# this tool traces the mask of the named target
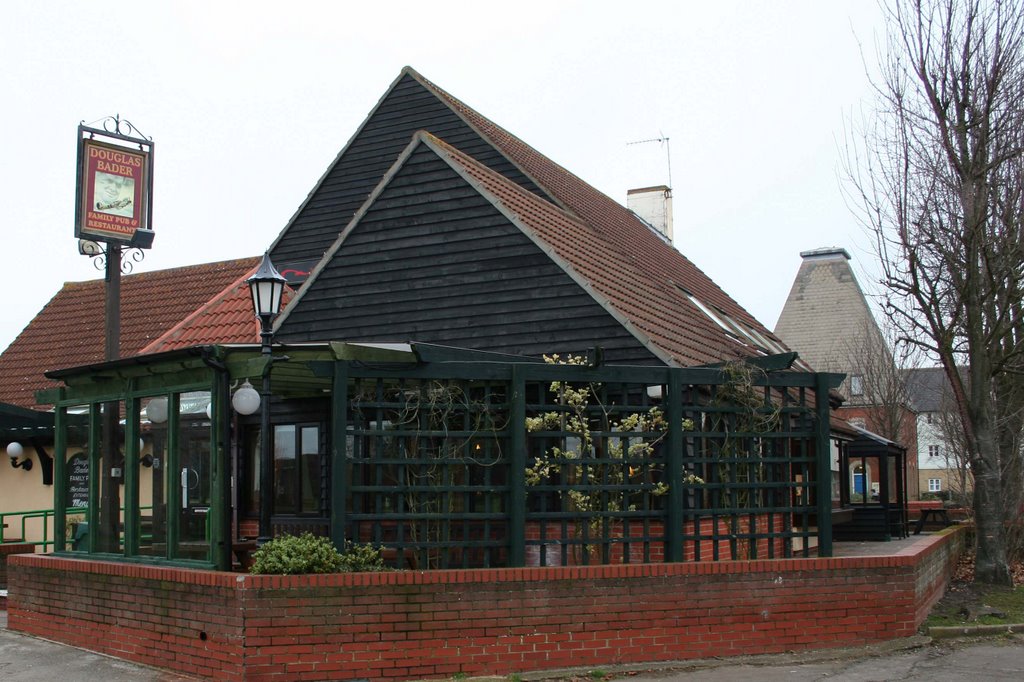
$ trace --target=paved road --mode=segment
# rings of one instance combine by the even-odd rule
[[[823,680],[846,682],[887,682],[892,681],[963,682],[967,680],[1024,681],[1024,636],[1017,636],[995,638],[929,641],[922,637],[895,643],[890,647],[811,652],[807,654],[756,657],[738,661],[699,662],[686,669],[630,675],[630,682],[712,681],[717,682],[802,682]]]
[[[799,682],[824,680],[847,682],[886,682],[896,680],[938,682],[961,682],[965,680],[1024,681],[1024,636],[1014,635],[970,640],[931,640],[919,637],[878,646],[775,656],[748,657],[685,663],[679,667],[652,671],[609,667],[605,671],[629,682],[709,682]],[[0,610],[0,681],[20,682],[194,682],[194,678],[177,675],[12,632],[6,629],[6,612]],[[564,676],[592,680],[587,670],[565,671]],[[521,675],[525,681],[552,679],[553,673]]]

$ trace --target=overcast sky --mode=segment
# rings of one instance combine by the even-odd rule
[[[675,245],[763,323],[773,328],[800,263],[799,251],[826,246],[846,246],[864,289],[877,277],[868,239],[843,200],[841,152],[849,120],[872,103],[860,43],[872,61],[882,13],[872,0],[600,2],[563,1],[473,2],[190,1],[122,3],[6,0],[0,8],[0,119],[5,140],[0,162],[8,301],[0,332],[0,347],[5,349],[64,283],[101,277],[91,260],[78,254],[74,237],[75,127],[118,113],[155,141],[154,245],[136,270],[144,271],[260,254],[267,248],[405,64],[621,203],[629,188],[670,183],[674,186]],[[630,143],[666,137],[670,142]]]

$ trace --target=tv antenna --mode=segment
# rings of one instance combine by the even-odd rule
[[[627,146],[652,143],[658,143],[664,145],[666,152],[666,156],[668,172],[668,185],[670,189],[672,187],[671,164],[670,147],[669,142],[670,138],[662,135],[660,137],[635,141],[631,142],[626,142]]]

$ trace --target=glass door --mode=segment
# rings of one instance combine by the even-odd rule
[[[211,423],[205,412],[205,406],[201,411],[194,409],[196,405],[209,405],[211,397],[210,392],[194,392],[181,395],[179,399],[179,413],[177,423],[177,463],[175,483],[178,487],[178,541],[174,558],[201,560],[210,560],[211,532],[211,488],[212,470],[211,447]]]

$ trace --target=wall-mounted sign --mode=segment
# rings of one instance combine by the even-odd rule
[[[79,126],[78,176],[75,236],[80,239],[137,245],[140,236],[150,232],[152,175],[152,142],[146,141]],[[104,136],[106,140],[96,139],[98,135]],[[133,146],[120,143],[129,141]]]
[[[68,482],[66,504],[66,508],[80,508],[84,509],[88,508],[89,490],[89,463],[87,454],[83,452],[78,452],[69,459],[66,469]]]

